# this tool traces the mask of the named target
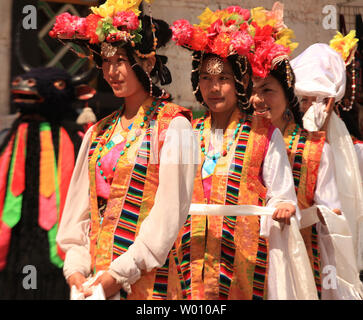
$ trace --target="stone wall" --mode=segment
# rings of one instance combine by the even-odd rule
[[[9,95],[10,73],[10,67],[11,31],[11,16],[12,0],[1,0],[0,21],[0,61],[1,65],[0,80],[0,130],[2,125],[2,122],[6,121],[6,116],[9,112]]]

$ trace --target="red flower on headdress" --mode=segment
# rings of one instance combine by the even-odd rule
[[[250,17],[250,11],[247,9],[242,8],[238,6],[231,6],[225,9],[228,11],[226,12],[231,13],[236,13],[242,16],[243,20],[247,21]]]
[[[91,40],[88,42],[93,43],[98,43],[99,41],[98,35],[96,34],[96,30],[98,26],[98,22],[103,18],[101,16],[93,14],[91,14],[86,17],[86,25],[87,27],[86,36]]]
[[[182,46],[189,43],[190,42],[193,35],[193,27],[188,21],[184,19],[180,19],[180,20],[175,21],[171,27],[173,34],[172,39],[175,41],[177,45],[181,45]]]
[[[247,56],[251,48],[254,43],[253,39],[250,34],[245,31],[238,31],[233,34],[233,35],[231,43],[234,48],[239,55]]]
[[[273,27],[269,25],[266,25],[261,28],[254,22],[252,22],[252,24],[255,28],[255,34],[254,39],[256,46],[260,45],[263,42],[274,40],[273,35]]]
[[[208,44],[208,37],[206,33],[207,32],[204,32],[202,28],[198,27],[194,27],[193,30],[192,38],[191,39],[189,45],[193,50],[198,51],[204,51],[206,47]]]
[[[56,21],[54,25],[52,30],[55,34],[65,38],[71,38],[75,35],[77,26],[77,20],[81,18],[74,16],[73,16],[67,12],[61,14],[56,17]]]
[[[226,58],[229,54],[229,49],[231,42],[231,38],[229,34],[222,32],[216,36],[212,44],[210,44],[210,48],[212,52],[213,53],[218,55],[222,57],[222,58]]]
[[[223,25],[224,25],[222,20],[221,19],[217,19],[216,21],[212,23],[208,29],[207,28],[208,36],[209,38],[213,38],[219,34],[221,33],[221,29]]]
[[[249,27],[248,23],[246,22],[245,22],[241,24],[239,29],[241,30],[239,31],[246,31]]]
[[[134,30],[138,29],[139,25],[139,20],[137,15],[132,11],[122,11],[117,13],[116,13],[114,17],[113,18],[113,25],[116,27],[126,27],[126,29],[130,30]]]
[[[273,59],[281,55],[287,55],[290,53],[290,49],[281,45],[275,43],[273,38],[271,37],[266,40],[261,42],[255,47],[255,51],[253,53],[249,53],[249,58],[252,68],[254,75],[264,78],[270,73],[271,67]]]

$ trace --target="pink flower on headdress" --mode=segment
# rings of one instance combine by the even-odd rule
[[[274,18],[276,21],[275,27],[276,31],[279,31],[288,27],[284,24],[283,17],[284,6],[283,4],[279,2],[275,2],[273,6],[271,11],[273,14]]]
[[[182,46],[184,45],[188,45],[193,35],[193,27],[188,21],[184,19],[180,19],[180,20],[175,21],[171,27],[173,34],[172,38],[176,43],[178,45]]]
[[[232,45],[236,51],[239,55],[246,55],[250,52],[251,47],[254,43],[253,39],[250,34],[249,34],[245,31],[238,31],[233,34],[233,38],[231,42]]]
[[[65,12],[56,17],[56,21],[53,27],[52,31],[57,35],[59,35],[66,38],[71,38],[75,35],[77,24],[77,20],[81,18],[74,16],[73,16],[67,12]]]
[[[246,21],[250,18],[250,11],[247,9],[242,8],[238,6],[231,6],[225,9],[228,11],[226,12],[231,13],[236,13],[242,16],[243,20]]]
[[[80,18],[76,20],[75,21],[76,31],[79,36],[82,37],[86,37],[87,33],[87,27],[86,18]]]
[[[116,13],[114,17],[113,18],[113,25],[116,27],[126,27],[126,29],[130,30],[134,30],[138,29],[139,25],[139,20],[137,15],[132,11],[122,11],[117,13]]]
[[[254,52],[249,54],[249,58],[252,68],[254,75],[264,78],[270,73],[273,59],[281,55],[287,55],[290,53],[290,49],[281,45],[275,43],[272,37],[271,38],[261,42],[256,47]]]

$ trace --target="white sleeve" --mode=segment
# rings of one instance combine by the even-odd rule
[[[263,180],[267,189],[266,202],[268,207],[275,207],[277,203],[286,202],[293,204],[296,208],[297,206],[297,202],[291,167],[287,155],[285,144],[283,138],[279,129],[275,129],[271,137],[268,149],[263,164]],[[300,222],[300,212],[297,207],[296,213],[296,217]]]
[[[70,183],[60,224],[57,235],[56,240],[61,249],[66,253],[63,270],[65,278],[76,272],[80,272],[86,277],[90,274],[91,264],[91,259],[89,251],[89,237],[88,235],[90,219],[89,210],[89,187],[88,160],[89,142],[92,130],[92,126],[86,133],[83,139],[78,155]]]
[[[329,144],[325,143],[324,145],[320,163],[318,173],[316,188],[314,196],[314,202],[318,205],[323,205],[331,209],[342,209],[338,194],[338,191],[336,183],[334,167],[334,158]]]
[[[191,124],[185,117],[177,117],[172,120],[166,133],[166,138],[161,153],[159,171],[159,185],[156,193],[154,205],[150,212],[141,225],[139,233],[134,242],[123,255],[120,256],[111,263],[109,271],[119,282],[126,280],[131,284],[138,280],[141,270],[149,271],[156,267],[160,267],[164,264],[168,254],[181,228],[185,222],[188,214],[193,191],[194,177],[197,170],[198,164],[194,159],[195,155],[195,148],[199,145],[194,136]]]

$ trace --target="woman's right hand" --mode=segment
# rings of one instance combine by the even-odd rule
[[[85,279],[84,275],[79,272],[76,272],[72,274],[68,277],[67,281],[70,288],[72,288],[73,285],[76,286],[77,290],[80,292],[84,292],[83,283],[86,282],[86,277]]]

